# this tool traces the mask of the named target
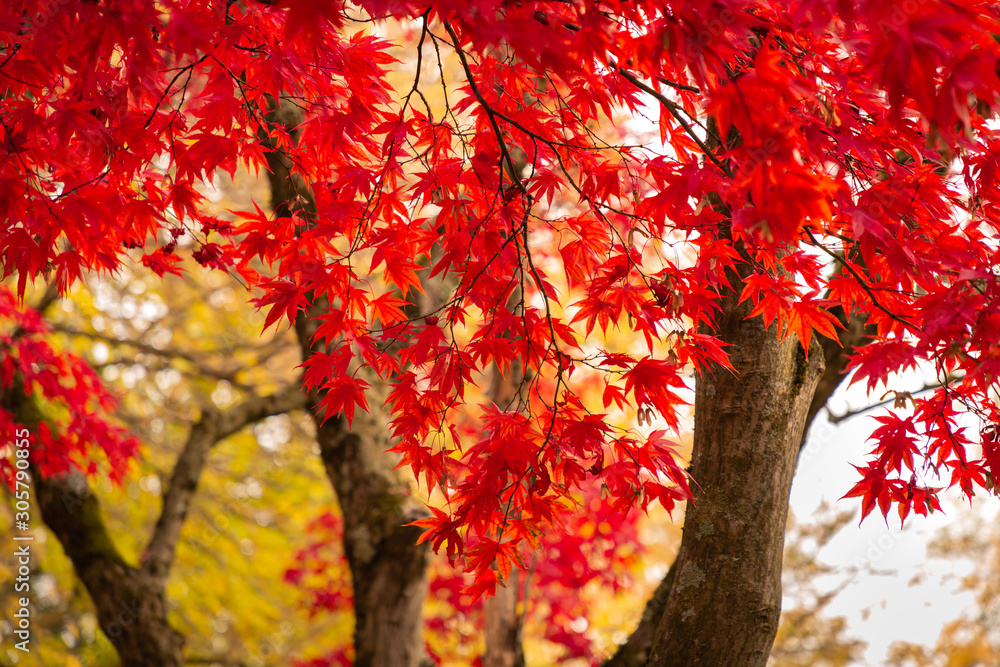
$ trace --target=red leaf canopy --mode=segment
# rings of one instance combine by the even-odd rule
[[[613,429],[586,392],[603,385],[605,401],[679,429],[687,364],[707,373],[727,372],[726,348],[711,330],[721,295],[735,289],[780,336],[792,334],[807,348],[816,336],[836,336],[840,312],[864,317],[876,334],[854,359],[855,378],[875,390],[903,369],[929,367],[948,383],[915,401],[914,415],[899,423],[883,419],[855,494],[871,509],[926,512],[936,506],[933,478],[970,494],[996,471],[996,385],[1000,367],[1000,277],[997,161],[1000,143],[990,121],[997,106],[1000,11],[993,2],[611,0],[562,2],[383,0],[263,3],[214,0],[110,0],[53,5],[41,0],[12,0],[0,8],[0,264],[23,294],[28,278],[45,274],[64,290],[86,271],[112,271],[124,262],[141,261],[159,274],[178,270],[172,230],[218,234],[195,258],[207,266],[241,273],[272,324],[297,318],[320,295],[332,308],[322,315],[316,342],[336,351],[307,362],[311,385],[325,388],[327,416],[367,407],[356,360],[388,380],[395,452],[450,499],[449,511],[427,523],[434,543],[460,554],[463,542],[476,544],[477,586],[488,590],[497,558],[502,575],[587,479],[602,483],[624,506],[684,498],[684,477],[664,435]],[[316,210],[280,217],[258,210],[222,227],[202,214],[200,187],[217,170],[264,167],[272,151],[309,185]],[[461,405],[493,364],[509,370],[515,361],[529,374],[519,403],[488,408],[485,429],[462,432]],[[448,111],[429,98],[438,55],[460,65],[462,84],[448,91]],[[268,116],[278,98],[292,100],[305,114],[300,127],[284,128]],[[410,311],[431,280],[444,281],[448,291],[431,312]],[[399,19],[408,29],[390,41],[375,35],[369,19]],[[641,349],[605,349],[619,329],[638,332]],[[406,86],[392,86],[392,71],[410,72]]]

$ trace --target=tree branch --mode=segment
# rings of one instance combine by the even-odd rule
[[[113,345],[132,347],[140,352],[167,359],[180,359],[189,363],[202,375],[227,381],[241,389],[248,390],[248,386],[238,383],[235,379],[238,370],[228,371],[208,366],[193,354],[187,351],[171,348],[159,348],[144,342],[128,339],[124,339],[99,333],[80,330],[64,324],[50,322],[51,329],[72,336],[79,336],[108,343]],[[219,354],[224,354],[220,350]]]
[[[840,422],[886,405],[892,404],[899,399],[896,396],[855,410],[851,410],[841,415],[834,415],[830,413],[829,420],[832,424]],[[950,376],[943,382],[940,381],[931,383],[927,383],[919,389],[912,391],[906,393],[912,396],[939,388],[958,378],[954,376]]]
[[[447,22],[443,22],[443,26],[453,41],[453,46],[459,58],[472,92],[486,113],[498,143],[502,156],[504,166],[515,186],[520,190],[522,194],[527,195],[527,191],[519,176],[515,171],[514,161],[510,154],[496,119],[496,116],[492,108],[487,102],[478,87],[467,60],[466,54],[460,45],[460,41],[452,26]]]
[[[276,393],[263,397],[254,395],[232,408],[222,411],[211,408],[203,409],[201,419],[192,426],[185,446],[176,463],[164,497],[162,510],[144,554],[142,568],[158,579],[165,580],[175,555],[177,542],[209,452],[214,445],[248,425],[270,416],[305,408],[305,395],[297,382]]]
[[[910,328],[916,328],[914,324],[903,318],[897,315],[883,305],[875,296],[869,284],[850,263],[818,241],[807,226],[804,230],[807,235],[815,246],[845,267],[855,279],[860,287],[866,292],[874,305],[885,313],[891,319]]]
[[[55,283],[49,283],[38,303],[33,306],[32,308],[44,316],[46,310],[59,298],[58,290]]]
[[[94,603],[100,627],[107,633],[113,626],[121,629],[120,633],[109,635],[124,667],[136,667],[152,664],[168,667],[181,667],[184,638],[169,625],[163,587],[156,585],[138,569],[128,564],[115,545],[103,519],[99,501],[90,489],[85,476],[79,472],[43,478],[33,466],[32,471],[36,499],[43,521],[56,537]],[[11,387],[0,391],[0,402],[18,421],[36,432],[44,418],[31,396],[26,393],[21,378],[16,376]],[[118,623],[122,613],[130,614],[130,623]]]
[[[805,447],[811,425],[816,416],[826,405],[830,398],[846,377],[845,371],[850,357],[856,349],[867,343],[875,333],[875,327],[867,324],[867,320],[856,312],[847,317],[841,308],[836,314],[838,320],[845,328],[839,332],[839,342],[825,337],[818,338],[823,350],[826,365],[814,395],[807,414],[800,452]]]
[[[633,74],[613,61],[611,61],[612,66],[627,80],[636,87],[657,99],[681,126],[689,136],[699,147],[705,156],[715,164],[727,175],[731,177],[732,172],[728,165],[722,162],[709,147],[697,134],[691,125],[680,113],[681,107],[661,93],[643,82]]]

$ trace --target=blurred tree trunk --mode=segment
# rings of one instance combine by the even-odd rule
[[[523,617],[518,607],[519,597],[519,583],[523,577],[515,568],[511,573],[506,586],[497,586],[496,596],[484,601],[485,635],[485,652],[482,663],[483,667],[524,667],[525,662],[522,643]],[[519,362],[513,361],[505,377],[494,364],[488,398],[501,410],[518,409],[522,400],[525,377]],[[517,288],[511,298],[510,308],[521,299],[521,290]],[[521,604],[526,606],[528,590],[524,590],[525,599],[521,600]]]
[[[105,524],[98,499],[92,492],[83,473],[75,473],[44,478],[33,471],[35,496],[42,519],[58,540],[94,603],[99,625],[114,646],[124,667],[181,667],[185,662],[183,657],[184,639],[168,622],[166,584],[178,541],[209,452],[215,444],[246,426],[270,415],[288,412],[303,407],[304,397],[296,386],[264,397],[252,395],[232,408],[222,411],[204,406],[201,418],[192,426],[184,447],[174,467],[163,501],[162,509],[139,565],[130,565],[118,550]],[[0,404],[34,432],[45,418],[16,378],[12,388],[1,393]]]
[[[519,592],[519,581],[524,577],[515,569],[511,573],[506,587],[498,586],[496,596],[488,599],[484,603],[486,651],[482,663],[482,667],[524,667],[525,663],[522,644],[522,618],[518,610]],[[521,604],[528,604],[525,599]]]
[[[344,519],[344,550],[351,570],[354,592],[355,636],[355,664],[359,667],[412,667],[431,664],[424,650],[422,609],[427,592],[426,572],[430,555],[427,545],[415,543],[422,532],[419,527],[404,525],[425,516],[425,510],[411,496],[405,478],[393,468],[392,457],[384,452],[389,448],[388,419],[382,411],[378,385],[373,383],[374,392],[369,393],[369,413],[357,412],[351,429],[341,415],[325,420],[318,407],[323,392],[310,392],[307,404],[317,428],[317,440],[326,472],[337,495]],[[296,328],[305,358],[317,349],[311,339],[322,304],[297,319]]]
[[[105,527],[98,502],[89,489],[83,474],[76,473],[67,476],[48,479],[35,478],[36,497],[44,522],[56,536],[93,601],[99,625],[116,649],[123,667],[180,667],[185,664],[183,657],[184,637],[168,623],[165,589],[162,581],[144,568],[129,565],[119,553]]]

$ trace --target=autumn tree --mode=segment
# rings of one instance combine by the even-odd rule
[[[61,451],[65,454],[35,461],[35,509],[59,542],[93,601],[99,622],[125,664],[184,664],[182,653],[184,638],[168,621],[167,585],[185,523],[211,450],[222,441],[269,416],[303,409],[306,402],[294,375],[262,396],[255,394],[256,385],[237,381],[253,379],[254,370],[281,348],[271,342],[239,349],[237,335],[228,333],[229,349],[196,353],[165,344],[157,333],[172,336],[167,315],[177,315],[156,298],[117,300],[118,319],[108,316],[108,333],[76,329],[65,320],[50,324],[36,311],[17,309],[9,292],[4,291],[4,329],[11,338],[5,362],[21,369],[22,386],[16,384],[3,394],[4,407],[22,423],[30,425],[40,435],[40,452]],[[159,364],[146,358],[142,369],[156,389],[145,405],[132,406],[138,416],[128,432],[121,425],[109,426],[102,415],[115,401],[83,358],[54,346],[53,327],[76,337],[87,337],[140,351],[137,355],[154,355],[161,361],[183,357],[189,373],[202,378],[211,374],[210,383],[234,381],[246,398],[220,408],[206,396],[178,398],[169,389],[176,381],[153,382]],[[183,442],[163,476],[162,504],[152,514],[156,521],[133,518],[139,532],[140,554],[131,553],[109,529],[100,503],[86,476],[107,470],[116,485],[125,469],[122,457],[133,456],[139,433],[147,443],[162,445],[163,434],[138,415],[149,414],[149,403],[173,403],[181,403],[177,427]],[[246,367],[218,362],[231,354],[248,362]],[[92,443],[102,443],[106,456],[101,460],[87,447]],[[121,319],[147,336],[129,336]],[[105,285],[100,300],[114,301]],[[262,380],[262,387],[274,386],[271,378]],[[26,470],[10,471],[18,480]],[[55,290],[43,306],[50,309]],[[73,380],[67,388],[63,375]]]
[[[137,260],[160,274],[179,271],[174,239],[183,229],[198,238],[197,262],[239,276],[266,313],[265,327],[294,327],[303,353],[304,385],[329,474],[345,512],[345,549],[354,580],[359,664],[418,664],[423,543],[465,565],[473,596],[496,594],[577,501],[584,485],[599,484],[618,510],[687,504],[680,555],[623,653],[631,665],[764,665],[778,626],[782,548],[792,475],[808,423],[849,370],[876,396],[888,391],[916,408],[907,418],[890,411],[875,417],[871,455],[847,496],[860,498],[862,514],[927,514],[945,486],[971,497],[1000,474],[994,388],[1000,367],[997,250],[997,139],[988,122],[997,101],[1000,13],[989,2],[600,2],[256,1],[71,2],[63,6],[20,0],[2,9],[1,264],[23,295],[28,279],[44,274],[62,294],[87,271],[103,272]],[[63,422],[58,433],[31,415],[28,387],[41,382],[34,365],[6,364],[3,421],[11,429],[28,425],[35,435],[32,464],[42,488],[79,457],[81,425]],[[197,185],[241,164],[270,173],[277,196],[273,213],[257,205],[229,225],[204,211]],[[418,65],[408,86],[392,86],[393,43],[377,35],[391,21],[410,30],[394,44],[411,50]],[[516,405],[473,395],[495,369],[518,384]],[[894,383],[898,371],[928,367],[938,387],[911,397]],[[432,495],[428,516],[408,493],[387,447]],[[686,470],[676,448],[685,408],[694,403],[693,457]],[[482,431],[464,435],[455,425],[470,407],[482,415]],[[620,408],[640,415],[632,428],[615,428],[605,416]],[[614,345],[608,331],[635,331],[643,347]],[[157,568],[147,574],[121,573],[134,586],[156,585]],[[436,304],[426,301],[426,279],[449,285]],[[391,430],[376,437],[367,425],[383,409]],[[463,81],[451,87],[443,73],[446,60],[459,66]],[[380,616],[401,624],[390,647]],[[424,94],[443,85],[441,106]],[[604,400],[586,400],[596,382]],[[293,122],[275,116],[294,107]]]
[[[184,638],[182,663],[289,664],[294,656],[322,656],[301,665],[346,664],[355,654],[347,627],[353,616],[353,592],[342,542],[344,523],[316,478],[323,466],[302,454],[316,434],[298,417],[276,421],[288,427],[243,429],[204,448],[204,434],[212,423],[230,420],[243,409],[244,398],[295,379],[296,373],[287,359],[299,356],[289,334],[254,340],[261,322],[237,297],[236,284],[225,274],[196,268],[188,257],[186,281],[173,275],[161,284],[147,270],[124,271],[113,280],[94,279],[45,309],[45,330],[33,332],[89,374],[89,365],[126,399],[117,411],[123,426],[143,442],[142,459],[117,485],[92,473],[89,485],[79,474],[57,487],[64,512],[44,513],[55,538],[42,547],[37,530],[31,578],[34,617],[32,651],[17,664],[99,667],[118,664],[115,646],[140,634],[133,617],[152,617]],[[593,484],[563,531],[550,531],[515,596],[514,621],[528,620],[528,647],[535,661],[601,660],[621,624],[608,622],[640,600],[643,588],[632,584],[647,548],[637,533],[637,513],[621,514]],[[440,558],[428,573],[433,593],[423,634],[433,656],[447,664],[463,665],[482,652],[483,603],[462,592],[468,581]],[[179,534],[164,589],[137,591],[119,584],[120,574],[104,565],[110,579],[92,602],[63,565],[85,567],[88,545],[117,553],[126,566],[147,559],[149,537],[162,525],[167,514]],[[177,661],[177,649],[151,645],[140,658],[148,664]],[[0,321],[7,330],[38,314],[8,308]],[[282,602],[304,594],[309,622],[294,624],[295,610]],[[13,529],[15,504],[12,496],[0,504],[0,526]],[[14,581],[18,565],[7,557],[0,566],[0,581]],[[17,594],[3,586],[0,602],[6,613],[15,611]],[[484,648],[518,648],[521,642],[486,640]],[[180,236],[176,253],[190,255],[191,238]],[[101,613],[102,636],[90,623],[93,610]],[[185,496],[170,491],[178,479],[184,479]],[[283,564],[293,589],[281,591]],[[125,647],[119,653],[126,661],[140,659]],[[76,523],[72,541],[65,539],[67,525]],[[89,363],[69,352],[74,347],[84,351]],[[304,406],[302,394],[285,408]],[[188,506],[182,515],[175,511],[180,500]],[[474,418],[461,427],[475,433]]]

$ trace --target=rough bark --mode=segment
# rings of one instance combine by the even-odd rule
[[[844,326],[837,341],[816,336],[808,361],[794,337],[778,343],[775,330],[765,330],[760,319],[746,320],[751,304],[738,305],[732,292],[723,301],[718,335],[734,346],[729,349],[735,376],[719,368],[697,380],[693,458],[689,471],[694,479],[694,501],[687,504],[681,550],[647,605],[638,627],[605,665],[609,667],[638,667],[642,665],[766,665],[780,616],[780,577],[789,494],[799,453],[806,444],[809,426],[840,384],[851,353],[873,333],[860,317],[840,311],[835,315]],[[708,144],[713,150],[720,145],[714,117],[708,117]]]
[[[824,370],[817,383],[806,416],[800,444],[800,451],[806,444],[810,427],[815,418],[846,377],[845,371],[849,358],[856,348],[866,343],[874,332],[857,313],[847,317],[841,312],[837,312],[838,320],[844,325],[844,329],[839,331],[839,342],[825,338],[818,339],[824,358]],[[621,645],[612,658],[604,663],[605,667],[642,667],[646,665],[652,648],[656,629],[665,610],[676,570],[674,562],[648,602],[638,625],[628,638],[625,644]]]
[[[115,547],[105,527],[98,502],[88,488],[82,475],[77,473],[67,476],[35,481],[36,497],[44,522],[56,536],[73,565],[78,577],[92,598],[100,627],[117,651],[123,667],[181,667],[184,663],[183,654],[184,638],[168,623],[165,591],[161,581],[148,571],[128,565]]]
[[[732,293],[723,300],[717,335],[733,347],[728,348],[735,375],[716,367],[713,374],[703,374],[696,382],[694,447],[691,468],[694,498],[687,505],[683,536],[667,604],[658,625],[648,664],[655,667],[709,665],[716,667],[765,667],[778,625],[781,597],[781,565],[790,486],[806,422],[818,381],[823,373],[824,357],[818,343],[814,343],[807,359],[794,336],[779,342],[774,328],[766,330],[760,318],[746,319],[751,303],[738,304]]]

